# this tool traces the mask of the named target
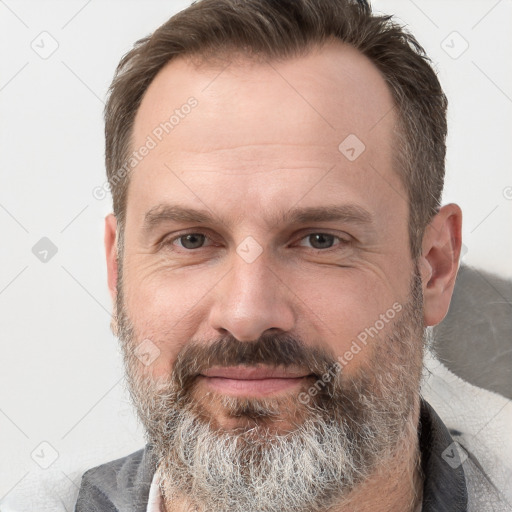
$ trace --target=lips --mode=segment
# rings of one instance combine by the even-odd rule
[[[214,377],[230,379],[245,380],[283,379],[296,378],[302,378],[310,375],[309,372],[299,370],[262,367],[257,367],[238,366],[234,367],[214,367],[204,371],[201,375],[208,377]]]
[[[302,383],[304,379],[312,375],[304,370],[288,368],[254,367],[238,366],[236,367],[214,367],[204,371],[201,375],[200,378],[207,386],[219,392],[236,396],[246,395],[247,396],[264,396],[299,387]]]

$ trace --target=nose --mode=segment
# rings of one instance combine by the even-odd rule
[[[240,341],[255,341],[270,331],[288,332],[294,328],[295,318],[292,303],[293,294],[282,278],[269,265],[263,255],[249,264],[235,254],[232,270],[219,283],[214,290],[214,300],[210,313],[210,327],[224,335],[228,332]]]

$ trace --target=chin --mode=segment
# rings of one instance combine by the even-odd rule
[[[244,431],[253,430],[261,435],[269,433],[287,433],[296,430],[304,421],[307,413],[300,404],[295,393],[288,393],[261,397],[245,396],[233,396],[209,391],[197,399],[193,409],[197,416],[210,423],[211,427],[216,430],[235,431]]]

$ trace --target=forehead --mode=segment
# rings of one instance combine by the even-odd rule
[[[212,149],[217,141],[223,146],[225,132],[213,127],[230,128],[233,144],[250,136],[258,143],[255,128],[265,124],[268,138],[286,126],[290,141],[305,137],[307,141],[322,140],[329,131],[335,143],[346,132],[355,133],[362,139],[368,139],[375,128],[382,133],[394,122],[393,99],[381,74],[371,61],[352,47],[337,41],[331,41],[320,48],[315,47],[306,55],[280,61],[251,60],[240,55],[226,56],[213,65],[195,58],[179,57],[171,61],[159,72],[146,91],[135,118],[133,140],[136,146],[161,123],[169,119],[174,110],[180,110],[191,96],[197,99],[199,108],[194,110],[195,122],[181,123],[168,140],[195,142],[202,150],[206,142]],[[203,128],[198,135],[208,134],[208,141],[191,136],[190,130],[198,130],[200,123]],[[242,116],[245,110],[251,113],[250,118]]]
[[[135,119],[131,148],[135,151],[151,142],[151,147],[131,174],[128,195],[128,212],[132,206],[138,210],[175,198],[177,179],[187,177],[193,190],[213,194],[216,185],[222,190],[238,188],[242,198],[243,192],[264,195],[275,188],[286,186],[288,190],[281,197],[294,201],[293,187],[299,195],[306,185],[330,169],[336,168],[321,185],[331,188],[341,185],[352,191],[363,186],[368,194],[383,195],[382,178],[393,181],[395,188],[401,186],[392,168],[392,135],[395,119],[392,96],[383,78],[373,63],[353,48],[339,42],[333,41],[302,56],[280,61],[258,61],[228,56],[222,65],[198,64],[185,56],[172,60],[159,72],[144,95]]]

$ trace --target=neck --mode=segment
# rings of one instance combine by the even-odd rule
[[[421,502],[423,491],[423,475],[421,469],[421,456],[417,431],[417,427],[419,419],[419,407],[417,407],[409,422],[408,431],[404,436],[401,443],[395,449],[392,455],[381,463],[370,477],[336,505],[325,512],[372,512],[376,510],[383,512],[394,512],[398,510],[405,512],[414,512]],[[165,512],[199,511],[188,498],[183,496],[177,499],[176,495],[172,500],[165,500]]]
[[[421,502],[423,491],[423,475],[421,469],[421,458],[417,433],[414,432],[415,436],[404,441],[394,455],[382,463],[368,480],[349,494],[343,502],[329,510],[329,512],[368,512],[378,510],[382,512],[393,512],[398,510],[406,512],[414,512]]]

